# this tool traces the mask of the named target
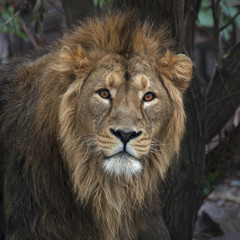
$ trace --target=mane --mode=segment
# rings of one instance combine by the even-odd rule
[[[91,52],[100,51],[107,53],[114,53],[127,55],[128,54],[136,54],[140,55],[143,54],[152,56],[157,59],[162,56],[163,51],[170,47],[171,43],[168,31],[166,27],[162,27],[159,29],[155,29],[153,24],[149,21],[141,21],[139,17],[134,12],[124,13],[111,13],[101,18],[97,18],[89,19],[84,22],[80,23],[80,27],[76,28],[68,39],[69,47],[73,47],[79,44],[82,46],[86,55],[91,55]]]
[[[68,71],[68,65],[66,61],[66,54],[68,55],[68,59],[74,67],[79,67],[79,61],[76,61],[77,57],[83,58],[85,57],[89,62],[93,61],[93,62],[107,54],[117,54],[126,56],[131,55],[145,55],[150,57],[153,59],[158,60],[162,57],[166,50],[174,46],[167,27],[166,26],[162,26],[157,29],[151,21],[143,21],[137,16],[135,12],[121,13],[123,12],[113,12],[101,17],[90,18],[81,22],[60,41],[61,54],[60,54],[62,61],[58,62],[58,66],[54,66],[60,71]],[[71,62],[70,54],[73,58]]]

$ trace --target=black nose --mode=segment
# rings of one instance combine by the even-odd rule
[[[135,138],[136,138],[142,134],[142,132],[140,132],[142,131],[138,132],[133,131],[125,132],[121,130],[120,129],[115,131],[116,130],[110,129],[110,132],[115,136],[121,140],[124,145],[125,145],[131,140]]]

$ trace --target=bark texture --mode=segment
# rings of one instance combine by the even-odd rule
[[[89,0],[61,0],[64,11],[67,24],[69,28],[75,24],[78,20],[83,19],[86,17],[90,16],[91,13],[92,15],[93,9],[93,1]]]
[[[198,210],[202,202],[202,191],[203,185],[205,164],[204,143],[204,139],[199,117],[201,108],[200,101],[196,96],[196,91],[194,91],[197,81],[195,81],[191,89],[187,92],[185,104],[188,117],[186,127],[186,133],[182,143],[181,153],[177,163],[170,169],[166,184],[162,188],[160,192],[161,203],[163,207],[162,210],[163,218],[168,228],[172,240],[188,240],[192,239],[193,229],[194,231],[194,225]]]
[[[234,128],[232,132],[215,148],[210,152],[207,156],[206,175],[217,173],[217,176],[213,183],[211,183],[215,185],[220,183],[224,177],[226,177],[229,172],[230,171],[235,168],[236,170],[236,167],[240,166],[240,124],[238,127]]]
[[[206,100],[206,122],[207,126],[206,137],[206,143],[208,143],[221,129],[234,114],[235,111],[240,104],[240,63],[239,59],[240,53],[240,44],[236,45],[228,55],[228,56],[223,59],[221,67],[217,69],[214,76],[212,80],[209,84],[209,91],[207,91]]]

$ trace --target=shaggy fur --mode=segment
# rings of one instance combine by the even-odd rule
[[[45,239],[70,240],[129,240],[135,238],[138,231],[145,228],[154,208],[153,202],[157,194],[157,186],[159,179],[163,178],[174,154],[178,153],[180,141],[184,131],[184,121],[185,117],[182,100],[182,95],[191,77],[192,67],[191,61],[185,55],[173,53],[169,50],[171,43],[164,29],[154,30],[151,24],[147,22],[142,23],[131,14],[117,13],[100,18],[90,19],[82,23],[55,45],[48,53],[0,68],[0,158],[2,177],[0,196],[3,194],[5,240]],[[122,159],[110,162],[114,146],[119,146],[120,141],[108,131],[112,128],[120,126],[129,129],[137,129],[140,136],[128,143],[130,151],[135,157],[125,165],[126,170],[136,160],[138,171],[126,174],[121,169]],[[139,94],[147,89],[149,83],[158,87],[160,96],[150,103],[143,103]],[[116,90],[112,92],[112,100],[101,99],[94,89],[98,87],[107,88]],[[119,168],[119,175],[111,173],[111,164],[115,164],[115,173]]]

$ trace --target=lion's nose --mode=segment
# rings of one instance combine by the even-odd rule
[[[141,130],[140,132],[131,131],[127,132],[126,132],[120,129],[116,130],[116,131],[112,129],[110,129],[110,132],[115,136],[121,140],[124,145],[124,146],[131,140],[135,138],[136,138],[142,134]]]

